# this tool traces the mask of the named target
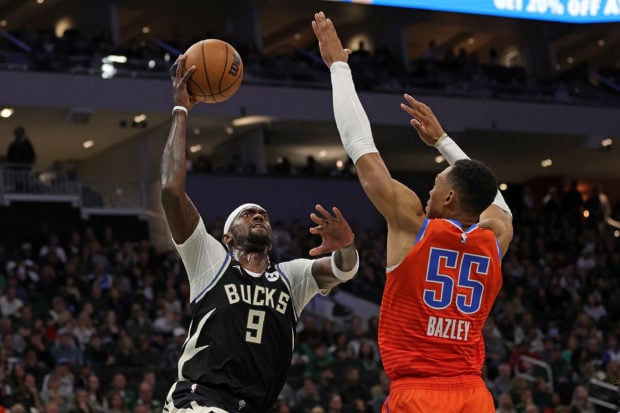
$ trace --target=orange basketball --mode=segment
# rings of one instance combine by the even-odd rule
[[[192,97],[199,101],[207,103],[216,103],[225,101],[234,95],[241,85],[243,78],[243,63],[239,54],[229,43],[216,39],[207,39],[197,42],[188,48],[186,52],[187,56],[185,63],[186,70],[192,66],[196,65],[196,70],[188,81],[188,91]]]

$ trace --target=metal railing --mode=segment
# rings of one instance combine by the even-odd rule
[[[32,172],[28,166],[6,164],[0,167],[0,200],[3,204],[8,205],[14,201],[62,202],[69,202],[76,206],[79,206],[79,182],[66,171],[53,171],[37,173]]]
[[[521,377],[532,383],[534,383],[538,377],[546,377],[546,380],[549,386],[549,393],[554,392],[553,379],[553,374],[550,365],[547,363],[538,359],[526,355],[517,356],[516,365],[518,366],[522,366],[526,367],[522,370],[518,368],[515,369],[515,374],[517,377]]]
[[[85,218],[93,214],[100,215],[120,215],[124,214],[145,216],[147,208],[145,189],[144,183],[137,181],[122,181],[96,178],[78,179],[75,173],[62,170],[41,172],[34,172],[28,167],[21,165],[4,164],[0,166],[0,204],[9,205],[14,201],[37,202],[66,202],[80,208]]]
[[[104,214],[108,215],[113,214],[127,214],[145,216],[147,205],[144,183],[137,181],[129,181],[109,180],[97,178],[84,178],[80,180],[81,184],[81,201],[82,215],[86,217],[92,214]]]
[[[588,391],[588,399],[591,403],[604,408],[611,412],[611,411],[616,412],[620,409],[620,389],[618,386],[593,378],[589,380]]]

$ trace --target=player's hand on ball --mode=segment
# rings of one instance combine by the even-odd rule
[[[175,63],[171,68],[173,85],[173,97],[175,106],[184,106],[189,110],[198,102],[190,96],[187,89],[188,80],[197,68],[193,66],[186,70],[184,63],[187,57],[184,53],[178,57]]]

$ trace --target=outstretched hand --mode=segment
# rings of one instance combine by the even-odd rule
[[[354,241],[354,235],[348,223],[343,216],[340,210],[336,207],[331,208],[335,216],[332,216],[322,205],[317,204],[315,208],[322,216],[321,218],[314,212],[310,214],[311,220],[318,226],[310,228],[310,233],[320,235],[322,239],[322,244],[318,247],[312,248],[309,252],[310,256],[316,256],[333,252],[343,247],[352,245]]]
[[[408,94],[404,94],[404,97],[408,104],[402,103],[400,105],[403,110],[412,116],[410,123],[415,128],[423,142],[430,146],[434,146],[444,133],[445,133],[439,121],[429,106],[417,100]]]
[[[314,19],[312,22],[312,27],[319,43],[320,52],[323,59],[327,66],[329,67],[336,61],[340,61],[347,62],[349,54],[351,54],[351,49],[344,49],[332,21],[322,12],[315,13]]]
[[[171,69],[171,72],[173,84],[173,95],[174,105],[183,106],[189,110],[198,102],[190,96],[187,89],[187,84],[190,78],[196,69],[195,65],[186,70],[185,69],[185,61],[188,55],[182,54],[177,59]]]

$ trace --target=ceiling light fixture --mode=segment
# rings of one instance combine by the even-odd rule
[[[544,168],[550,167],[552,164],[553,163],[551,159],[548,158],[541,161],[541,166]]]
[[[92,140],[87,140],[83,142],[82,145],[84,149],[89,149],[93,147],[94,145],[94,141]]]
[[[139,123],[143,122],[147,120],[147,118],[146,114],[139,114],[134,116],[133,120],[135,123]]]
[[[604,138],[606,139],[601,140],[601,145],[603,148],[607,148],[610,147],[613,143],[613,139],[611,138]]]
[[[5,107],[0,110],[0,117],[7,119],[11,117],[14,113],[14,109],[9,107]]]
[[[502,191],[506,191],[508,187],[509,186],[505,183],[500,183],[499,188]]]
[[[190,151],[191,153],[195,153],[201,151],[202,149],[202,145],[198,144],[190,146]]]
[[[275,118],[267,116],[252,115],[250,116],[243,116],[235,119],[231,122],[232,126],[236,127],[245,126],[257,125],[271,122]]]
[[[441,163],[446,159],[441,155],[436,155],[434,159],[435,163],[439,164]]]

